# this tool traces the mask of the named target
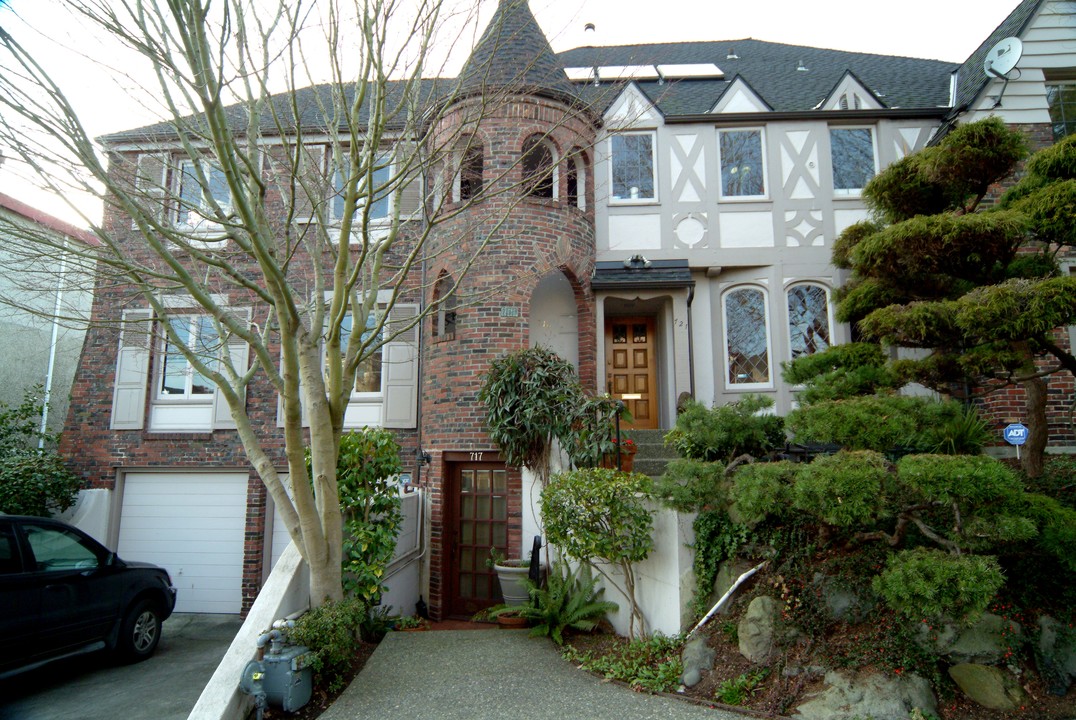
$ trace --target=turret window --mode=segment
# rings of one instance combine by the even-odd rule
[[[455,180],[454,199],[461,202],[476,198],[481,192],[483,187],[484,159],[482,145],[475,140],[462,144],[459,156],[459,171]]]
[[[521,161],[524,193],[533,197],[550,198],[556,197],[556,185],[557,175],[554,154],[550,144],[538,136],[533,136],[524,141]]]

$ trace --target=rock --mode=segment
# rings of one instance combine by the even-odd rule
[[[1016,678],[1009,673],[999,668],[973,663],[963,663],[948,668],[949,675],[969,699],[987,708],[1005,711],[1017,710],[1024,702],[1024,693]]]
[[[814,576],[813,583],[821,588],[823,600],[827,608],[830,619],[852,623],[858,623],[864,621],[874,605],[872,601],[831,577],[819,573]]]
[[[697,634],[686,643],[682,651],[683,673],[681,677],[681,682],[688,687],[694,686],[701,680],[703,672],[712,669],[716,651],[710,647],[704,635]]]
[[[752,600],[738,626],[738,640],[740,653],[753,663],[765,663],[775,654],[778,636],[779,603],[769,596],[759,596]]]
[[[890,677],[878,674],[856,675],[843,671],[831,671],[825,674],[826,688],[811,699],[797,707],[792,717],[804,720],[852,720],[856,718],[871,718],[875,720],[906,720],[912,711],[918,709],[921,713],[936,714],[937,704],[929,683],[926,679],[910,674],[899,677]]]
[[[719,566],[715,580],[713,592],[708,600],[708,605],[712,606],[719,599],[730,589],[738,578],[752,567],[751,563],[741,560],[723,561]],[[733,603],[729,602],[717,614],[728,614]]]
[[[916,639],[921,646],[957,664],[968,663],[994,664],[1002,661],[1008,653],[1023,643],[1023,631],[1019,624],[990,613],[984,613],[976,623],[967,628],[960,628],[952,622],[943,623],[935,627],[922,623],[917,626]]]
[[[1076,632],[1071,631],[1065,625],[1050,617],[1044,616],[1039,619],[1039,637],[1035,649],[1035,659],[1038,670],[1046,685],[1049,693],[1059,696],[1064,696],[1076,678]]]

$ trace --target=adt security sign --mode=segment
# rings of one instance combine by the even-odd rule
[[[1028,428],[1022,424],[1018,423],[1011,423],[1005,429],[1003,434],[1005,441],[1012,445],[1019,446],[1026,443],[1028,435]]]

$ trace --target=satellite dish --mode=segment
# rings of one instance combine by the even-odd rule
[[[1010,37],[1001,40],[990,49],[984,61],[984,72],[988,77],[1005,78],[1015,67],[1022,55],[1022,41],[1015,37]]]

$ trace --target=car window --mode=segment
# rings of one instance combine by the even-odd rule
[[[13,574],[21,572],[21,565],[14,533],[14,527],[9,523],[0,524],[0,575],[9,574]]]
[[[39,571],[44,570],[91,569],[98,567],[98,558],[91,548],[84,544],[83,538],[74,533],[59,528],[38,526],[28,524],[23,527]]]

